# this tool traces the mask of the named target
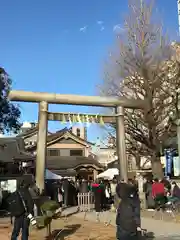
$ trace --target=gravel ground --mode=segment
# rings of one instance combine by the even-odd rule
[[[115,225],[115,213],[107,212],[101,215],[100,219],[100,223],[95,223],[95,213],[91,212],[86,215],[86,221],[84,221],[84,213],[76,213],[77,208],[72,208],[64,210],[63,216],[70,215],[65,222],[65,217],[58,220],[54,220],[52,226],[52,230],[53,236],[57,234],[60,230],[60,239],[79,240],[93,240],[97,239],[110,240],[115,240],[115,234],[116,230]],[[154,234],[156,240],[180,240],[180,223],[175,221],[170,214],[163,214],[163,221],[158,219],[162,218],[157,213],[156,219],[152,218],[153,212],[148,212],[146,211],[142,213],[142,227],[147,229],[148,233]],[[12,225],[11,227],[10,223],[9,218],[4,219],[0,219],[0,239],[6,240],[10,239]],[[31,228],[30,235],[30,240],[35,240],[39,239],[42,240],[49,239],[54,239],[53,237],[49,238],[46,237],[46,229],[38,231]],[[107,226],[104,225],[104,221],[111,220],[111,225]]]
[[[152,237],[152,235],[158,240],[168,239],[171,240],[176,240],[176,239],[180,240],[180,224],[179,222],[175,222],[174,219],[171,219],[171,222],[166,220],[165,221],[159,220],[157,220],[151,217],[142,217],[141,220],[142,227],[143,229],[147,229],[147,231]],[[100,222],[102,223],[108,220],[110,220],[112,225],[115,227],[115,221],[116,216],[115,213],[107,212],[103,214],[101,214],[100,218]],[[86,219],[89,221],[94,221],[94,223],[96,218],[95,216],[95,212],[91,212],[86,215]],[[76,214],[77,217],[83,219],[84,217],[84,213],[80,213]],[[115,232],[115,228],[114,227],[114,230]]]
[[[83,219],[79,219],[75,217],[69,217],[67,222],[63,219],[58,220],[54,220],[52,226],[52,236],[50,237],[46,237],[46,230],[42,230],[38,231],[32,229],[30,235],[30,240],[38,240],[36,239],[45,240],[52,240],[60,231],[59,238],[56,239],[77,240],[96,240],[94,239],[101,240],[114,240],[115,238],[115,228],[112,226],[105,227],[104,224],[86,221],[83,221]],[[4,228],[0,228],[0,238],[4,240],[9,240],[10,238],[11,230],[11,226],[9,225]]]

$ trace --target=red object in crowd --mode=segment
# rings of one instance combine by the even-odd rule
[[[102,192],[101,186],[102,185],[96,183],[92,184],[92,191]]]
[[[157,196],[158,194],[162,194],[165,195],[165,191],[164,184],[160,182],[154,182],[152,185],[152,196],[153,198]]]
[[[100,185],[101,184],[94,183],[93,182],[92,187],[99,187]]]

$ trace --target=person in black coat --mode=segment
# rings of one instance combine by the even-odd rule
[[[56,181],[54,181],[51,186],[52,190],[52,193],[51,200],[58,202],[58,182]]]
[[[72,206],[77,206],[77,191],[75,185],[73,181],[70,181],[69,186],[69,205]]]
[[[126,183],[121,183],[117,184],[116,192],[120,202],[117,211],[116,221],[117,229],[117,239],[124,240],[134,240],[138,239],[138,229],[140,232],[140,225],[139,204],[137,192],[137,191],[135,187]]]
[[[172,183],[172,197],[174,197],[179,200],[180,200],[180,189],[176,182],[174,180]]]
[[[24,208],[24,213],[23,213],[19,216],[15,216],[14,223],[13,232],[12,230],[11,240],[17,240],[17,239],[22,229],[22,240],[28,240],[29,234],[29,229],[30,221],[27,216],[30,214],[34,215],[33,214],[34,207],[34,203],[30,193],[28,189],[29,188],[29,184],[25,184],[27,183],[24,181],[22,181],[20,185],[20,189],[17,190],[19,195],[20,195],[20,199],[22,199],[22,204],[25,205]]]
[[[69,187],[69,183],[68,179],[64,179],[63,183],[62,184],[63,191],[64,205],[67,207],[69,204],[69,194],[70,196]]]
[[[83,179],[80,185],[80,193],[88,193],[88,181],[84,180]]]

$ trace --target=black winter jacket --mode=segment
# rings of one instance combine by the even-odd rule
[[[27,213],[29,214],[29,213],[33,214],[34,207],[34,203],[30,193],[28,189],[29,188],[22,187],[24,188],[21,188],[18,190],[23,199],[27,209]]]
[[[117,208],[116,224],[120,226],[123,230],[128,232],[131,233],[136,233],[137,231],[137,227],[140,227],[140,204],[139,197],[138,197],[136,189],[130,185],[129,185],[125,183],[119,183],[117,187],[117,194],[120,199],[121,199],[118,209]]]

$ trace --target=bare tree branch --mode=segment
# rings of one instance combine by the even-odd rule
[[[177,105],[177,97],[175,93],[180,84],[180,63],[178,57],[176,57],[177,49],[180,51],[176,43],[172,46],[163,33],[162,25],[156,24],[154,16],[154,6],[152,1],[135,0],[129,2],[129,11],[124,22],[125,32],[117,36],[117,42],[114,52],[113,50],[105,69],[104,81],[100,91],[105,95],[112,95],[117,97],[124,96],[128,98],[142,99],[146,99],[148,103],[145,110],[125,110],[126,135],[127,143],[127,151],[137,157],[142,156],[151,157],[152,166],[156,162],[160,163],[159,154],[162,142],[168,137],[166,125],[168,124],[170,111],[178,112]]]

